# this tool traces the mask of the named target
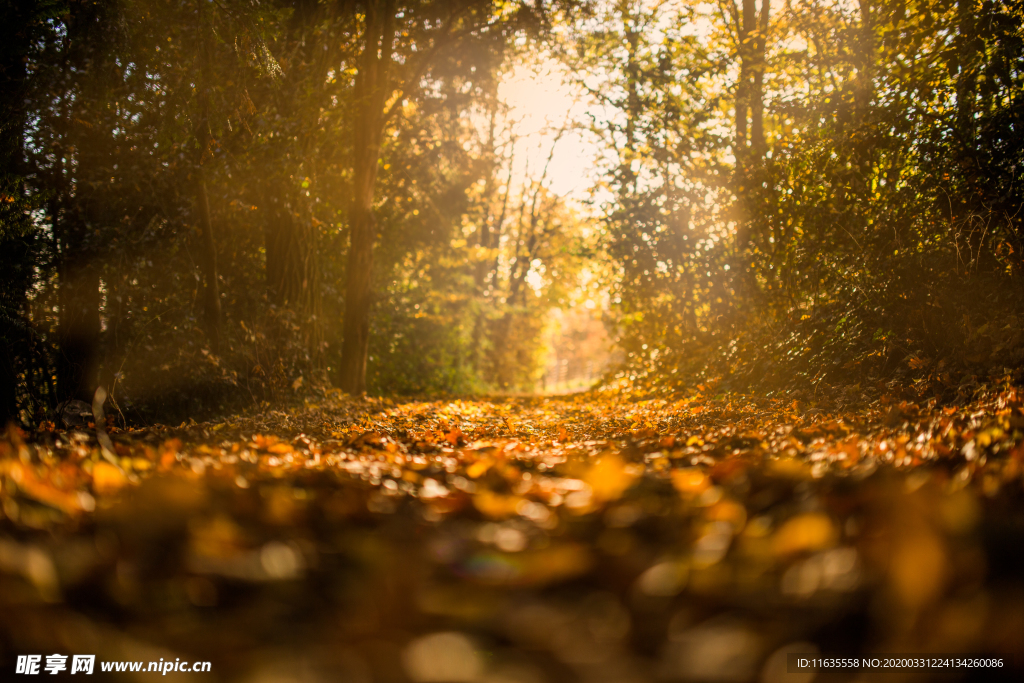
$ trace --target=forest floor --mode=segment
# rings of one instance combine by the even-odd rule
[[[441,401],[351,400],[335,395],[288,410],[270,410],[209,423],[109,431],[108,450],[92,428],[24,432],[11,427],[0,444],[0,669],[13,672],[17,655],[92,654],[100,661],[210,661],[211,674],[169,674],[169,680],[524,683],[708,680],[809,682],[814,674],[787,673],[786,654],[944,653],[1002,658],[1002,668],[890,671],[885,680],[1019,680],[1024,633],[1024,393],[1004,384],[980,390],[964,405],[885,399],[852,411],[810,410],[790,400],[700,394],[678,401],[638,401],[600,395]],[[877,680],[877,671],[820,672],[818,681]],[[116,680],[150,680],[153,673],[117,673]]]

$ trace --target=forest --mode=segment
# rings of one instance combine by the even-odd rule
[[[1024,142],[1024,1],[1005,0],[0,0],[0,668],[72,675],[71,655],[94,655],[99,677],[147,679],[155,674],[103,667],[129,661],[204,661],[209,680],[492,683],[869,680],[866,671],[794,670],[791,656],[967,657],[974,664],[888,671],[893,680],[1014,680],[1024,668]]]

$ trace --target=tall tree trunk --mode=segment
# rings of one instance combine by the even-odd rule
[[[31,280],[33,260],[29,244],[31,227],[24,200],[24,146],[26,66],[24,58],[30,45],[29,13],[24,3],[13,0],[4,0],[0,5],[6,20],[0,27],[0,38],[3,42],[0,66],[0,268],[5,275],[0,280],[0,429],[10,420],[16,420],[18,407],[18,368],[26,365],[31,343],[25,324],[24,309]]]
[[[485,185],[481,199],[482,210],[476,233],[476,244],[483,250],[491,249],[492,237],[496,235],[495,226],[500,233],[500,226],[496,226],[494,211],[494,201],[498,182],[497,173],[498,167],[496,145],[496,130],[498,105],[496,92],[489,92],[487,101],[488,131],[484,148],[487,167]],[[482,295],[488,272],[489,259],[482,252],[473,269],[473,274],[477,295]]]
[[[197,0],[197,18],[199,37],[199,119],[194,133],[198,147],[195,169],[196,194],[195,198],[197,215],[202,241],[203,252],[200,264],[203,275],[203,315],[204,325],[212,350],[216,353],[220,353],[222,336],[222,318],[217,261],[216,243],[210,209],[204,163],[211,141],[209,117],[209,19],[204,0]]]
[[[965,236],[976,267],[995,267],[996,263],[992,250],[983,248],[982,242],[986,231],[979,229],[979,209],[984,213],[991,209],[979,205],[980,198],[990,194],[980,185],[984,183],[978,151],[978,128],[975,116],[979,106],[979,66],[983,57],[984,43],[978,33],[977,0],[957,0],[956,9],[957,32],[954,41],[956,68],[955,84],[956,92],[955,141],[952,147],[956,168],[956,191],[951,194],[950,210],[956,234]]]
[[[975,110],[978,75],[978,65],[982,44],[978,37],[975,0],[957,0],[957,21],[958,29],[955,41],[958,72],[956,79],[956,92],[957,102],[956,125],[960,150],[960,165],[968,175],[972,174],[974,164],[973,155],[976,133]]]
[[[474,372],[478,377],[486,359],[484,339],[487,326],[486,309],[482,302],[486,292],[491,258],[492,240],[495,246],[499,240],[504,214],[504,207],[497,213],[495,204],[497,191],[499,165],[497,160],[496,135],[498,104],[495,82],[493,90],[489,91],[487,100],[488,132],[486,142],[484,146],[487,166],[485,186],[480,201],[482,208],[476,233],[476,244],[480,250],[472,270],[477,301],[482,303],[474,312],[471,348],[471,360]],[[509,189],[506,185],[505,195],[507,199]]]
[[[737,168],[743,174],[747,166],[765,153],[765,145],[763,116],[764,106],[764,78],[766,67],[766,50],[770,11],[770,0],[762,0],[759,12],[754,0],[742,0],[742,8],[737,19],[737,36],[739,67],[739,75],[735,97],[735,152]]]
[[[750,107],[751,119],[751,150],[758,161],[765,154],[766,146],[764,131],[764,78],[766,67],[766,43],[770,13],[770,0],[761,0],[761,6],[757,23],[756,35],[753,40],[752,71],[751,87],[748,98]]]
[[[109,120],[107,106],[120,73],[111,56],[117,37],[115,7],[108,3],[93,1],[71,3],[68,30],[68,66],[78,84],[69,115],[69,143],[75,150],[75,174],[73,195],[66,198],[64,208],[55,214],[55,235],[58,246],[58,302],[59,306],[57,372],[59,399],[74,398],[90,402],[99,380],[100,316],[101,297],[99,290],[100,279],[99,244],[110,222],[108,190],[112,167],[113,122]]]
[[[850,184],[855,198],[866,198],[870,188],[870,180],[874,164],[874,141],[872,137],[872,127],[869,123],[875,93],[876,47],[875,43],[874,12],[871,0],[859,0],[861,19],[858,40],[858,72],[854,85],[854,109],[855,121],[860,130],[853,148],[855,157],[852,178]]]
[[[739,76],[735,96],[735,153],[737,168],[741,174],[746,162],[746,151],[748,143],[748,116],[750,109],[750,96],[753,44],[756,19],[755,0],[742,0],[742,7],[737,26],[737,39],[739,63]]]
[[[350,241],[347,262],[347,276],[341,365],[338,377],[339,388],[353,395],[365,394],[371,304],[374,246],[376,238],[376,222],[373,205],[384,124],[384,107],[391,90],[390,77],[393,43],[393,0],[369,1],[366,8],[366,30],[356,78],[355,101],[353,196],[350,219]]]
[[[870,109],[874,94],[874,79],[876,52],[874,30],[874,14],[871,0],[858,0],[861,19],[861,23],[858,33],[858,72],[854,86],[854,105],[858,119],[862,120]]]
[[[766,42],[770,11],[770,0],[762,0],[759,13],[754,0],[742,0],[742,6],[736,16],[739,74],[735,97],[735,140],[734,145],[735,167],[733,183],[737,198],[735,206],[737,225],[735,284],[743,299],[751,299],[759,288],[754,273],[754,248],[757,243],[768,243],[764,232],[763,208],[760,201],[764,158],[766,147],[764,131],[764,76],[766,68]]]
[[[644,113],[639,91],[640,85],[641,69],[638,59],[640,36],[636,18],[626,16],[634,20],[627,25],[626,36],[628,49],[626,66],[627,106],[625,126],[624,157],[621,167],[623,178],[622,184],[634,195],[638,192],[638,175],[633,168],[633,163],[636,159],[638,144],[636,123]]]

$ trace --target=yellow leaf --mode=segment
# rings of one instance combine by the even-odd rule
[[[793,479],[805,479],[811,477],[811,467],[805,462],[796,458],[784,457],[770,462],[769,467],[770,471],[774,474],[781,477]]]
[[[632,484],[636,476],[618,454],[611,453],[603,456],[594,464],[590,467],[584,477],[584,481],[591,487],[592,495],[597,502],[605,502],[618,499]]]
[[[493,459],[484,457],[478,460],[467,467],[466,472],[467,476],[473,479],[477,479],[488,471],[493,464]]]
[[[488,517],[496,519],[500,519],[509,517],[515,514],[518,506],[524,499],[519,496],[508,496],[497,494],[486,490],[480,492],[473,497],[473,502],[478,511]]]
[[[838,537],[837,531],[831,520],[827,515],[820,513],[809,513],[799,515],[790,519],[776,532],[773,542],[773,549],[777,555],[785,555],[823,550],[834,545]]]
[[[743,528],[746,523],[747,515],[745,507],[741,504],[728,498],[710,507],[706,512],[707,517],[709,521],[723,521],[729,523],[733,528],[734,532],[738,532]]]
[[[94,465],[92,474],[94,490],[100,493],[108,493],[116,491],[126,484],[127,480],[123,472],[117,467],[104,461],[99,461]]]
[[[710,485],[707,477],[702,471],[697,468],[684,468],[672,471],[672,482],[674,487],[681,493],[688,495],[695,495],[701,493]]]

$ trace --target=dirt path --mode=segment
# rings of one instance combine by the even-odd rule
[[[1016,389],[1003,387],[959,408],[884,401],[851,414],[808,411],[791,402],[700,396],[677,402],[630,402],[585,397],[408,403],[326,400],[290,412],[276,411],[214,423],[111,433],[115,453],[104,456],[92,430],[9,435],[0,445],[0,667],[12,671],[18,654],[96,654],[98,660],[211,661],[210,681],[479,681],[490,683],[692,680],[811,680],[786,672],[785,652],[863,655],[880,652],[978,653],[1008,658],[1002,671],[954,672],[953,680],[1015,675],[1024,649],[1024,415]],[[119,673],[113,680],[152,680],[153,673]],[[950,680],[921,672],[892,680]],[[855,680],[860,673],[844,672],[817,680]]]

